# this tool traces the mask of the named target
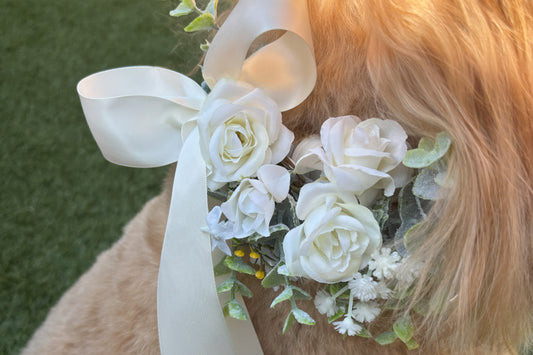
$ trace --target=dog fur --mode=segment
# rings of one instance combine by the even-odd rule
[[[532,338],[533,316],[533,187],[533,3],[528,0],[483,0],[475,1],[423,0],[308,0],[318,73],[317,85],[307,101],[283,115],[284,122],[299,139],[318,132],[323,121],[329,117],[352,114],[362,117],[382,117],[397,120],[414,139],[444,131],[451,135],[453,142],[449,163],[449,179],[453,184],[446,196],[435,205],[428,219],[427,227],[418,231],[414,260],[424,260],[425,266],[412,294],[411,306],[422,300],[438,306],[438,311],[418,320],[420,348],[414,353],[433,354],[490,354],[515,353]],[[157,273],[172,184],[167,179],[162,193],[147,203],[141,212],[126,226],[123,237],[109,250],[100,255],[94,266],[64,295],[26,347],[22,354],[159,354],[156,315],[156,295]],[[398,354],[409,353],[400,342],[384,347],[368,339],[349,337],[345,340],[317,315],[311,304],[306,310],[319,322],[313,327],[296,325],[286,336],[280,332],[287,310],[280,306],[273,310],[268,307],[274,296],[272,290],[263,290],[255,279],[245,279],[256,295],[246,302],[265,354],[335,353],[342,354]],[[390,323],[385,314],[377,326],[386,328]],[[302,285],[314,294],[316,285],[303,281]]]

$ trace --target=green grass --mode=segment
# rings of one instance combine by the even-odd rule
[[[197,48],[201,40],[198,36],[187,37],[188,47],[177,43],[186,36],[176,34],[179,30],[174,20],[167,15],[173,7],[169,1],[153,0],[50,0],[45,2],[36,0],[3,0],[0,15],[0,116],[2,120],[1,137],[0,184],[2,195],[0,205],[0,354],[17,354],[61,295],[94,261],[96,256],[120,237],[122,228],[150,197],[157,193],[168,168],[148,169],[133,169],[116,166],[104,160],[95,144],[84,119],[75,88],[78,81],[88,74],[113,67],[136,65],[159,65],[186,73],[193,69],[201,54]]]

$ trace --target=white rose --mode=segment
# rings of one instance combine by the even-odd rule
[[[334,182],[342,188],[361,195],[370,189],[384,189],[385,196],[392,196],[395,188],[403,186],[409,178],[409,171],[400,164],[407,150],[407,135],[401,126],[395,121],[372,118],[362,121],[357,116],[344,116],[327,119],[321,127],[321,136],[322,148],[318,147],[312,148],[308,154],[304,154],[297,163],[296,172],[303,173],[321,166],[328,180]]]
[[[264,94],[262,90],[253,87],[245,83],[224,79],[216,84],[204,103],[197,117],[196,121],[199,131],[201,151],[207,166],[207,182],[210,190],[215,190],[221,187],[227,182],[236,181],[255,175],[260,166],[267,164],[276,164],[283,160],[289,151],[294,137],[293,133],[282,124],[280,111],[276,103]],[[184,131],[190,131],[190,126]]]
[[[338,191],[337,186],[331,183],[312,183],[303,186],[296,208],[296,212],[299,219],[304,220],[302,224],[288,232],[283,241],[283,247],[287,268],[292,275],[310,278],[323,283],[332,283],[350,280],[357,272],[368,264],[371,255],[382,243],[380,228],[371,211],[365,207],[358,204],[356,198],[349,192]]]
[[[286,198],[289,190],[290,182],[290,176],[286,169],[276,165],[264,165],[257,171],[258,179],[244,179],[233,193],[228,201],[224,202],[220,207],[225,216],[233,223],[234,228],[233,233],[233,238],[242,238],[258,233],[263,236],[270,236],[269,225],[275,209],[275,202],[281,202]]]

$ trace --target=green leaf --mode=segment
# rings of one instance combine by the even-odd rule
[[[210,44],[207,40],[206,43],[200,44],[200,48],[203,52],[207,52],[209,48]]]
[[[196,8],[196,4],[195,0],[182,0],[182,3],[186,6],[192,9]]]
[[[221,284],[217,286],[217,292],[220,293],[226,292],[230,290],[234,287],[235,281],[237,281],[234,277],[230,277],[222,282]]]
[[[291,287],[293,291],[294,298],[298,300],[309,300],[312,298],[311,295],[302,289],[298,287],[294,286],[291,286]]]
[[[406,346],[407,346],[408,350],[412,350],[418,348],[419,346],[419,345],[412,337],[409,341],[405,342]]]
[[[288,286],[290,287],[287,287],[275,298],[270,306],[272,308],[279,303],[290,299],[293,295],[292,287]]]
[[[372,212],[381,229],[383,229],[383,228],[389,217],[389,208],[390,198],[384,197],[380,199],[372,206]]]
[[[287,317],[284,324],[282,332],[284,334],[289,330],[291,329],[296,319],[295,318],[292,312],[292,310]]]
[[[298,323],[302,324],[311,325],[315,325],[315,322],[313,318],[308,315],[305,311],[304,311],[300,309],[296,308],[292,310],[292,313],[296,319]]]
[[[396,320],[397,321],[393,324],[393,328],[396,335],[405,343],[406,343],[412,338],[414,331],[414,327],[409,316],[403,316]]]
[[[224,263],[229,269],[242,273],[245,273],[251,275],[255,275],[256,271],[254,268],[244,262],[241,258],[234,256],[229,256],[225,258]]]
[[[237,280],[235,280],[236,291],[242,295],[249,298],[253,296],[253,294],[251,290],[244,284],[241,282]]]
[[[168,13],[171,15],[169,16],[178,17],[191,13],[193,10],[194,9],[186,5],[187,4],[183,2],[179,4],[178,7]]]
[[[203,30],[207,30],[212,29],[215,23],[214,18],[212,14],[207,12],[202,14],[196,18],[183,29],[187,32],[193,32]]]
[[[343,309],[339,308],[339,310],[332,316],[328,318],[328,323],[330,324],[335,321],[341,317],[345,314],[345,311]]]
[[[387,345],[392,343],[397,339],[397,335],[393,331],[389,331],[384,333],[383,333],[375,337],[375,341],[379,343],[381,345]]]
[[[211,14],[215,19],[217,16],[217,14],[218,0],[210,0],[206,7],[205,11]]]
[[[446,132],[442,132],[436,135],[435,142],[430,138],[423,137],[419,142],[418,148],[407,151],[407,152],[403,160],[404,165],[411,168],[423,168],[429,166],[444,156],[448,150],[451,144],[451,139]]]
[[[427,200],[436,200],[438,199],[441,186],[437,184],[436,179],[439,172],[433,169],[429,168],[424,168],[420,170],[420,171],[414,182],[412,191],[414,195],[420,198]]]
[[[227,316],[228,315],[233,318],[241,320],[248,320],[248,317],[242,306],[235,300],[230,300],[230,301],[226,303],[223,309],[223,313]]]
[[[278,267],[276,266],[268,273],[262,281],[261,283],[264,288],[269,288],[282,285],[285,284],[285,277],[281,275],[277,272]]]
[[[281,275],[288,276],[288,277],[292,276],[289,272],[287,266],[284,264],[283,264],[278,267],[277,272]]]
[[[400,190],[398,201],[398,206],[401,222],[400,226],[395,233],[395,238],[397,248],[405,244],[404,237],[411,228],[423,220],[426,216],[419,198],[412,193],[412,190],[414,182],[412,180]],[[404,244],[401,244],[403,240]]]
[[[358,336],[366,338],[372,338],[372,336],[370,332],[365,328],[363,327],[359,333],[357,333]]]
[[[231,269],[230,269],[226,266],[224,262],[226,258],[226,256],[224,256],[214,267],[214,274],[216,277],[219,276],[227,274],[231,272]]]

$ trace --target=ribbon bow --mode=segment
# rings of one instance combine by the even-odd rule
[[[161,257],[158,282],[158,324],[160,347],[163,354],[183,353],[250,354],[255,351],[238,343],[250,344],[260,353],[260,348],[250,323],[246,326],[225,322],[217,296],[209,237],[201,228],[206,226],[208,176],[215,168],[205,161],[206,145],[199,130],[199,116],[210,96],[195,82],[182,74],[158,67],[139,66],[114,69],[94,74],[80,81],[77,88],[85,115],[92,133],[105,158],[115,164],[142,168],[162,166],[178,161],[173,185],[172,196]],[[304,100],[315,86],[316,72],[305,0],[240,0],[214,38],[206,55],[202,71],[204,79],[211,88],[224,81],[228,80],[261,90],[283,111],[293,108]],[[247,58],[247,53],[253,41],[262,34],[271,30],[286,30],[281,37],[258,50]]]

